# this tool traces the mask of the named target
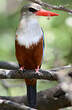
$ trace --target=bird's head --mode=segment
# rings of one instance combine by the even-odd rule
[[[47,10],[41,9],[43,8],[39,5],[35,3],[30,3],[32,4],[29,4],[25,6],[21,9],[21,14],[22,16],[26,15],[30,15],[41,16],[56,16],[60,15],[53,12]]]

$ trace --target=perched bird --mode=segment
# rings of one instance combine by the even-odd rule
[[[43,8],[39,5],[34,3],[30,3],[32,4],[29,4],[25,6],[21,9],[21,16],[19,25],[16,32],[16,38],[15,43],[16,53],[16,57],[17,59],[21,70],[25,69],[34,70],[37,72],[41,66],[42,62],[43,55],[44,45],[44,37],[42,29],[39,24],[37,20],[37,16],[58,16],[58,14],[42,9]],[[26,84],[27,88],[27,97],[29,106],[35,108],[36,106],[36,81],[37,83],[36,79],[25,79]]]

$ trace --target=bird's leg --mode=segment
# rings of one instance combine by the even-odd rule
[[[37,72],[39,72],[39,66],[36,66],[38,67],[34,70]]]
[[[21,66],[19,70],[24,71],[24,66]]]

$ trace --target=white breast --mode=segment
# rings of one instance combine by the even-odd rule
[[[24,45],[26,48],[30,48],[28,47],[31,46],[33,44],[37,44],[37,43],[40,39],[42,36],[42,31],[40,25],[39,26],[38,22],[36,18],[31,18],[33,17],[27,19],[25,18],[24,18],[21,20],[19,28],[17,30],[16,35],[19,37],[16,37],[16,39],[20,45]]]

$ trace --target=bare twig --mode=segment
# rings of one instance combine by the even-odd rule
[[[46,8],[58,10],[64,11],[72,14],[72,10],[68,9],[63,6],[59,5],[61,6],[52,5],[45,2],[43,2],[40,0],[28,0],[31,1],[40,5]]]

